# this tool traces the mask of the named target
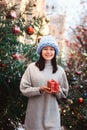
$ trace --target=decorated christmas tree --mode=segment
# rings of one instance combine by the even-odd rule
[[[62,102],[61,109],[62,121],[62,125],[66,127],[64,128],[67,130],[86,130],[87,128],[87,25],[86,27],[84,23],[84,25],[77,26],[76,29],[72,31],[74,31],[74,42],[69,44],[70,48],[70,51],[69,58],[67,62],[66,72],[69,83],[70,88],[69,91],[69,95],[66,101],[64,102]]]
[[[35,54],[36,50],[37,42],[39,40],[39,36],[41,36],[40,31],[43,21],[43,17],[39,17],[34,16],[33,12],[33,8],[37,5],[34,3],[33,5],[33,1],[29,1],[29,2],[26,6],[25,10],[23,12],[19,12],[18,7],[18,5],[13,5],[13,6],[8,3],[0,1],[0,129],[3,130],[14,130],[20,121],[21,124],[24,120],[25,113],[27,101],[27,99],[20,93],[19,88],[20,80],[27,66],[30,62],[35,61],[38,57],[36,53]],[[25,18],[29,17],[28,18],[28,19]],[[24,37],[25,39],[25,40],[23,39]]]

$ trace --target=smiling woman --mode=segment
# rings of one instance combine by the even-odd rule
[[[31,63],[30,63],[23,76],[20,83],[20,90],[25,97],[26,95],[29,99],[25,119],[25,130],[60,130],[61,128],[61,124],[60,109],[55,95],[59,98],[67,97],[69,88],[65,72],[63,68],[61,66],[57,65],[56,58],[56,57],[59,53],[59,48],[57,43],[54,38],[50,35],[46,35],[48,36],[43,36],[38,45],[37,52],[39,56],[39,57],[38,61]]]

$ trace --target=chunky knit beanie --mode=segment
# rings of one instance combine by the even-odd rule
[[[48,36],[43,36],[40,41],[37,48],[37,53],[40,55],[41,50],[45,47],[48,46],[50,46],[54,48],[56,52],[56,55],[60,54],[59,53],[59,49],[58,45],[56,41],[51,35],[46,35]]]

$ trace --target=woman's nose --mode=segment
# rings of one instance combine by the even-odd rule
[[[48,48],[47,53],[50,53],[50,50]]]

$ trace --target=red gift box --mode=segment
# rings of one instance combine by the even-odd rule
[[[55,92],[59,92],[59,87],[60,89],[59,85],[60,87],[60,83],[52,79],[53,80],[48,80],[47,85],[51,90],[51,91]]]

